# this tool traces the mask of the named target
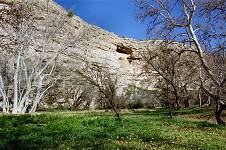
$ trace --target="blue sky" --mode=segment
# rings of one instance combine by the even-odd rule
[[[136,20],[135,13],[134,4],[133,0],[53,0],[62,6],[67,10],[71,10],[70,9],[74,10],[75,14],[76,15],[80,17],[85,21],[89,23],[100,27],[108,31],[113,32],[119,36],[121,37],[124,36],[129,38],[133,38],[138,40],[141,39],[145,39],[146,37],[146,25],[141,23],[140,22]]]

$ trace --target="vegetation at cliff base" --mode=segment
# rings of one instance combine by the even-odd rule
[[[169,118],[167,109],[143,110],[131,110],[122,112],[122,121],[118,122],[112,114],[106,111],[96,112],[90,112],[78,111],[74,112],[66,111],[47,112],[35,115],[0,115],[0,148],[5,150],[10,149],[226,149],[226,131],[224,127],[218,125],[210,119],[213,119],[213,114],[210,108],[193,108],[191,109],[183,109],[179,111],[174,110],[174,118]],[[209,116],[209,121],[205,120],[205,116]]]

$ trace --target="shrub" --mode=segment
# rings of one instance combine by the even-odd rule
[[[70,19],[72,17],[74,16],[74,12],[73,11],[69,11],[67,15]]]

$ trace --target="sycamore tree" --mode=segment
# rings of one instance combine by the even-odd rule
[[[212,98],[216,102],[215,115],[217,122],[221,125],[225,125],[225,123],[221,116],[222,112],[226,107],[225,90],[226,76],[226,72],[225,67],[223,68],[225,61],[217,61],[212,58],[214,53],[218,53],[219,58],[224,60],[225,58],[226,30],[226,18],[225,20],[226,12],[226,1],[224,0],[174,0],[136,0],[137,10],[137,15],[138,19],[147,23],[148,25],[147,33],[151,37],[180,42],[185,44],[190,45],[190,51],[197,55],[200,65],[199,71],[200,75],[199,75],[201,83],[200,85]]]
[[[2,104],[3,113],[11,113],[16,114],[31,113],[35,112],[43,96],[48,89],[54,85],[54,82],[59,78],[54,76],[56,66],[56,62],[60,54],[68,48],[74,45],[79,38],[66,33],[65,26],[69,19],[66,13],[62,11],[61,14],[54,14],[49,12],[49,1],[39,1],[21,0],[6,4],[2,4],[0,8],[0,62],[0,96]],[[65,35],[61,36],[64,31]]]

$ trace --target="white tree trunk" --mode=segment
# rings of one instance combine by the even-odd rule
[[[209,67],[207,64],[206,60],[205,62],[203,51],[197,38],[193,29],[192,25],[190,25],[189,28],[188,28],[191,35],[192,39],[194,42],[197,49],[199,58],[203,67],[210,77],[213,82],[217,85],[219,86],[219,84],[215,78],[214,77],[214,76]]]
[[[8,98],[5,93],[3,89],[1,88],[0,87],[0,92],[3,98],[3,102],[2,105],[3,113],[8,113],[9,111],[9,103]]]
[[[200,90],[199,88],[198,95],[199,103],[199,107],[203,106],[202,105],[202,99]]]
[[[28,112],[31,113],[35,112],[38,105],[40,101],[41,97],[41,91],[43,82],[44,76],[39,76],[38,78],[37,89],[36,94],[33,105],[30,111]]]
[[[19,106],[18,110],[19,108],[19,113],[23,113],[22,114],[26,112],[29,102],[29,96],[31,92],[31,83],[30,79],[27,79],[26,82],[26,92],[22,98],[20,102]]]
[[[15,68],[14,77],[14,94],[13,105],[13,109],[12,113],[14,114],[18,113],[18,75],[20,64],[21,55],[19,50],[18,54]]]
[[[3,106],[2,110],[3,108],[3,113],[7,113],[7,97],[4,91],[5,90],[4,88],[4,84],[1,73],[0,76],[0,94],[2,95],[3,99],[2,108]]]

